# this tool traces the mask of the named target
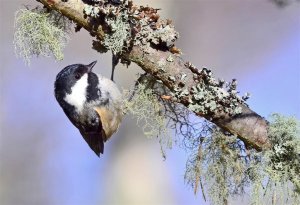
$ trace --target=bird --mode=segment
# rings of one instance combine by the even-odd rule
[[[104,150],[104,144],[118,129],[123,117],[122,106],[122,95],[116,84],[111,80],[99,74],[91,72],[97,61],[94,61],[88,65],[80,64],[73,64],[65,67],[57,74],[54,85],[54,92],[56,100],[68,118],[79,131],[84,139],[92,150],[94,151],[96,155],[100,157],[100,153],[103,154]]]

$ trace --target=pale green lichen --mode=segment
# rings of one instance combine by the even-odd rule
[[[48,13],[43,9],[37,9],[31,10],[25,9],[21,9],[16,12],[15,19],[15,24],[14,43],[16,55],[23,58],[26,64],[30,65],[30,60],[32,56],[43,56],[48,57],[52,55],[54,56],[56,60],[62,60],[64,56],[63,54],[63,50],[69,39],[66,29],[65,24],[70,24],[63,16],[62,19],[63,21],[56,20],[55,16],[62,15],[57,13]]]
[[[121,53],[128,48],[129,44],[129,42],[128,42],[131,37],[130,32],[130,26],[127,21],[128,21],[126,15],[120,15],[115,18],[117,19],[107,18],[107,22],[110,27],[112,32],[109,34],[105,34],[104,40],[103,41],[103,45],[107,48],[111,50],[114,54],[118,54]]]
[[[213,204],[217,205],[230,204],[230,200],[235,200],[235,196],[244,194],[246,191],[250,190],[248,203],[245,199],[244,204],[258,205],[279,204],[283,205],[288,204],[296,205],[300,204],[300,142],[300,125],[298,120],[293,117],[285,117],[277,114],[273,114],[269,126],[269,137],[274,148],[260,152],[253,150],[247,150],[241,141],[234,136],[230,135],[211,125],[210,134],[203,132],[198,138],[194,135],[195,140],[198,140],[199,146],[194,150],[187,163],[187,167],[185,177],[185,179],[197,192],[201,181],[202,191],[204,196],[209,196],[209,201]]]
[[[103,21],[104,19],[105,25],[105,29],[106,27],[105,34],[103,40],[99,41],[94,41],[93,47],[100,52],[105,52],[110,49],[114,55],[118,55],[122,53],[127,50],[130,45],[131,37],[131,26],[129,22],[129,16],[127,8],[128,4],[127,1],[120,1],[120,4],[112,4],[112,2],[107,0],[100,0],[95,2],[95,4],[91,5],[85,4],[83,11],[89,21],[91,25],[95,27],[95,30],[99,26],[97,21]],[[124,60],[120,62],[125,62]]]
[[[136,35],[134,39],[134,45],[145,46],[150,46],[150,43],[157,45],[161,44],[162,42],[165,43],[165,46],[169,47],[173,46],[175,41],[179,38],[179,34],[174,28],[172,25],[167,25],[163,27],[160,27],[155,30],[154,31],[148,21],[148,19],[143,19],[139,21],[140,26],[141,24],[141,29]]]
[[[267,150],[261,153],[259,157],[261,163],[253,163],[250,169],[253,175],[255,175],[253,182],[253,187],[252,192],[253,196],[253,204],[257,205],[264,201],[264,204],[268,204],[272,203],[277,204],[300,204],[300,127],[300,123],[295,117],[287,117],[277,114],[273,114],[271,120],[268,132],[270,140],[273,145],[273,149]]]
[[[166,60],[167,59],[161,58],[157,63],[160,70],[164,72],[165,72]]]
[[[192,111],[196,113],[200,113],[205,115],[209,115],[213,116],[221,112],[226,113],[230,115],[237,115],[242,113],[242,107],[239,105],[245,103],[245,101],[237,95],[236,87],[237,83],[235,79],[230,83],[226,83],[222,80],[217,81],[214,78],[211,71],[205,68],[203,68],[198,74],[194,73],[194,79],[197,84],[193,86],[190,91],[191,96],[189,99],[189,103],[188,108]],[[174,89],[173,97],[179,99],[182,97],[181,91],[179,88],[178,91]],[[182,75],[181,78],[185,78],[187,76]]]
[[[192,94],[193,92],[192,103],[188,105],[190,106],[188,108],[197,113],[201,113],[206,114],[213,112],[224,111],[230,114],[237,114],[241,113],[241,109],[238,105],[238,101],[237,100],[233,98],[229,98],[229,94],[225,92],[222,88],[220,88],[202,83],[200,83],[197,85],[192,87]],[[225,104],[220,104],[219,101],[228,102],[226,106],[223,105]],[[224,107],[228,109],[229,110],[224,110]],[[196,106],[198,105],[203,105],[201,106]]]
[[[167,120],[163,114],[162,110],[163,110],[162,104],[159,101],[153,92],[152,88],[147,88],[146,84],[140,84],[136,87],[134,96],[128,101],[129,92],[125,90],[124,93],[123,109],[125,113],[129,113],[133,115],[137,120],[137,124],[142,128],[145,135],[150,138],[154,138],[154,137],[158,138],[161,146],[162,155],[165,157],[165,148],[170,148],[172,145],[172,139],[170,134],[167,128]]]
[[[204,196],[207,196],[211,204],[220,205],[227,204],[229,196],[242,191],[240,186],[244,179],[244,172],[246,169],[246,162],[239,160],[240,152],[241,151],[237,145],[240,143],[235,136],[228,136],[212,125],[210,135],[200,138],[201,141],[199,147],[189,158],[185,175],[185,180],[194,188],[196,193],[198,190],[198,184],[201,180],[204,186],[202,190]]]
[[[133,3],[126,0],[118,2],[114,2],[109,0],[100,0],[95,2],[91,5],[85,4],[83,11],[89,22],[93,28],[97,29],[100,22],[104,21],[103,30],[105,33],[104,39],[94,41],[93,48],[100,52],[105,52],[110,49],[116,55],[125,51],[130,47],[135,45],[140,47],[144,52],[146,54],[153,52],[153,46],[163,49],[169,49],[173,47],[176,40],[179,36],[178,32],[175,31],[174,27],[169,20],[159,20],[159,16],[157,12],[160,9],[155,9],[148,6],[145,7],[141,6],[140,7],[133,5]],[[171,62],[173,61],[170,56],[167,61]],[[120,62],[125,62],[123,58]],[[162,66],[160,70],[163,70]]]
[[[187,88],[183,88],[185,89],[181,89],[181,91],[178,96],[180,98],[186,96],[190,95],[189,94],[189,92]]]
[[[187,74],[183,73],[181,73],[180,81],[181,79],[181,81],[185,81],[185,79],[187,76]]]
[[[99,17],[100,7],[96,6],[88,5],[89,4],[84,4],[84,10],[83,10],[85,14],[91,17],[95,18]]]
[[[167,45],[166,46],[168,47],[174,44],[174,43],[179,37],[179,33],[175,30],[173,26],[169,25],[166,26],[158,29],[153,32],[150,38],[152,43],[156,44],[157,45],[161,43],[159,42],[166,42]]]
[[[175,80],[177,79],[173,76],[169,76],[168,79],[169,80],[173,82],[177,81]]]
[[[169,55],[166,60],[169,62],[173,62],[174,60],[175,59],[171,56],[173,55]]]

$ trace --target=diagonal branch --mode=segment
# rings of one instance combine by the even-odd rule
[[[248,146],[253,147],[258,150],[270,147],[267,130],[268,124],[266,120],[252,110],[237,97],[229,98],[237,101],[236,106],[240,108],[240,112],[234,114],[230,112],[225,112],[227,106],[222,102],[217,101],[217,107],[222,108],[204,112],[191,108],[196,103],[199,107],[203,101],[195,101],[195,86],[201,84],[201,86],[210,86],[210,82],[206,80],[205,72],[200,71],[189,63],[184,61],[179,55],[167,48],[160,45],[149,44],[146,51],[143,45],[133,45],[127,52],[123,52],[121,58],[125,61],[132,61],[139,65],[143,70],[162,82],[166,86],[174,93],[174,100],[180,103],[194,111],[199,117],[203,117],[230,133],[238,136]],[[86,17],[83,11],[85,6],[83,1],[79,0],[37,0],[50,9],[56,10],[72,20],[79,26],[84,28],[91,33],[92,36],[96,36],[100,41],[104,39],[106,33],[109,33],[105,21],[99,21],[96,28]],[[222,90],[226,95],[229,95],[227,91]],[[220,88],[215,89],[220,90]],[[162,68],[163,61],[163,70]]]

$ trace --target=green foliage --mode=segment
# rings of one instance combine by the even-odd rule
[[[70,28],[70,21],[61,16],[61,14],[53,11],[49,13],[44,9],[37,8],[32,10],[26,9],[21,9],[16,12],[15,19],[15,28],[14,41],[15,51],[18,56],[23,58],[26,64],[30,64],[31,57],[35,55],[38,56],[42,55],[43,56],[48,57],[52,55],[54,56],[56,60],[63,60],[63,49],[68,41],[69,37],[66,31]]]
[[[200,183],[203,195],[209,195],[209,201],[213,204],[227,204],[229,199],[237,195],[243,195],[246,191],[250,191],[251,204],[259,205],[264,204],[300,204],[300,194],[299,190],[300,174],[300,152],[299,123],[294,117],[285,117],[274,113],[269,126],[269,136],[273,145],[272,149],[257,152],[254,150],[247,150],[241,141],[234,136],[222,131],[211,124],[211,130],[209,135],[205,137],[199,137],[199,147],[193,151],[187,163],[185,178],[186,182],[192,186],[197,192]]]

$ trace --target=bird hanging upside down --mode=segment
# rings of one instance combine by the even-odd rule
[[[81,134],[92,150],[99,156],[104,150],[104,142],[108,140],[117,130],[122,119],[123,114],[121,108],[121,94],[117,86],[113,81],[98,74],[93,73],[92,69],[96,63],[95,61],[88,65],[78,64],[69,65],[59,72],[56,78],[55,85],[55,95],[56,99],[69,119],[73,124],[74,126],[78,128]]]

